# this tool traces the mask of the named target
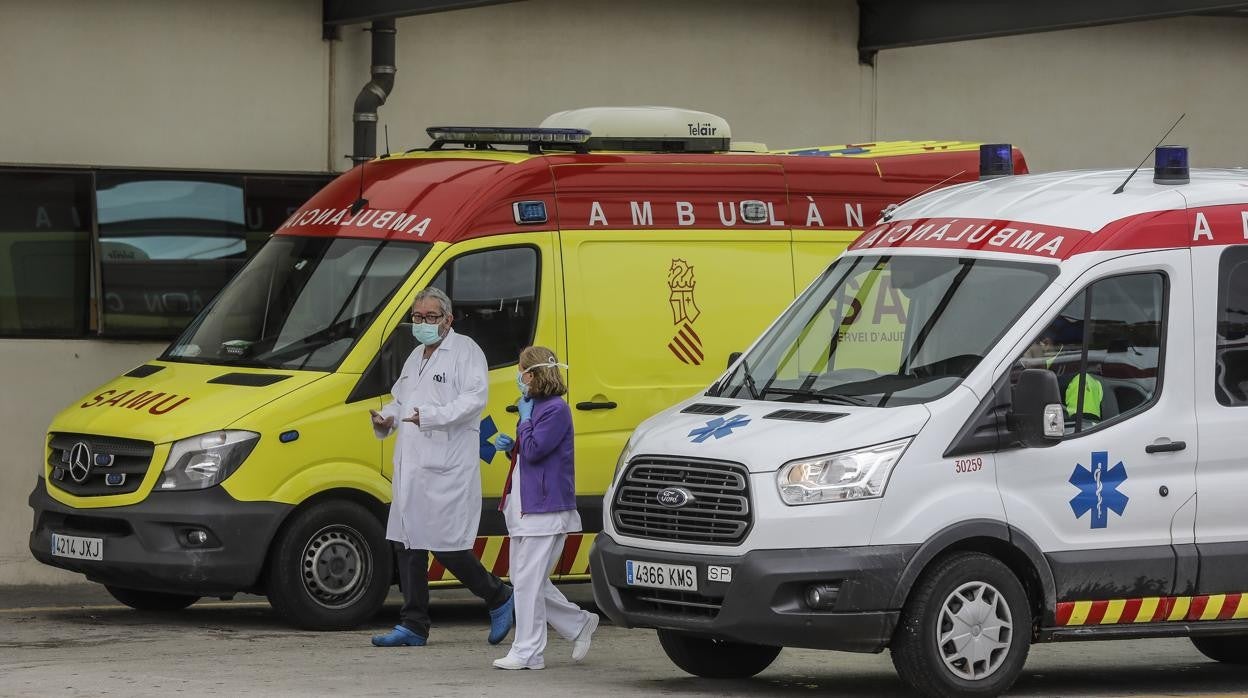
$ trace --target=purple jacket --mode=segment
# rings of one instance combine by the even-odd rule
[[[559,397],[536,398],[530,419],[519,423],[517,445],[519,450],[518,473],[520,480],[521,510],[523,514],[549,513],[576,509],[572,419],[569,405]]]

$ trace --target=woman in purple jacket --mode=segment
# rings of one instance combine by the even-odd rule
[[[500,508],[504,513],[510,537],[510,567],[515,603],[516,626],[512,646],[506,656],[492,662],[499,669],[543,669],[548,621],[560,636],[573,642],[572,659],[579,662],[587,654],[599,617],[569,602],[548,578],[561,556],[568,532],[581,531],[581,520],[576,510],[575,495],[572,418],[568,404],[560,397],[568,392],[558,367],[567,368],[545,347],[528,347],[520,353],[517,381],[520,391],[518,436],[514,439],[504,434],[496,436],[495,445],[513,457]]]

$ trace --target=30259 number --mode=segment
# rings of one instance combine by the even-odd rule
[[[955,473],[970,473],[980,471],[983,467],[983,462],[982,458],[976,457],[977,458],[959,459],[955,459]]]

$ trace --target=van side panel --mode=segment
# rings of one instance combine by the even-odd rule
[[[618,456],[631,430],[646,418],[702,389],[724,369],[729,353],[742,349],[793,299],[788,231],[654,231],[641,240],[630,232],[573,230],[561,232],[569,328],[568,350],[570,402],[574,408],[578,486],[582,492],[605,492]]]

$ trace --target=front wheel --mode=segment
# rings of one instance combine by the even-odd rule
[[[131,608],[144,611],[176,611],[184,609],[199,600],[198,596],[146,591],[105,585],[106,589],[114,599]]]
[[[1024,588],[1012,571],[997,559],[981,553],[963,552],[945,557],[924,573],[903,608],[899,625],[891,643],[892,660],[899,675],[919,694],[944,698],[956,696],[997,696],[1009,689],[1021,672],[1029,650],[1032,619],[1029,603]]]
[[[365,508],[351,501],[321,502],[296,513],[283,527],[271,552],[268,564],[267,592],[270,603],[281,616],[294,625],[311,630],[337,630],[353,628],[369,620],[378,612],[389,590],[392,572],[392,555],[381,523]]]
[[[766,669],[777,657],[782,648],[699,638],[675,631],[657,630],[661,646],[671,661],[684,671],[700,677],[728,679],[749,678]]]
[[[1196,649],[1210,659],[1224,663],[1240,665],[1248,664],[1248,636],[1234,635],[1230,636],[1202,636],[1192,637],[1191,640]]]

